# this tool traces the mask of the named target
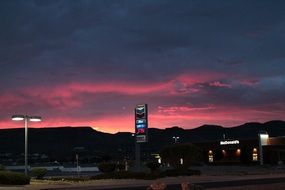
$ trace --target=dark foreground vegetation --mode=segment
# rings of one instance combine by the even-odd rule
[[[13,172],[9,171],[0,171],[0,184],[5,185],[26,185],[30,183],[30,177],[29,177],[22,173]]]

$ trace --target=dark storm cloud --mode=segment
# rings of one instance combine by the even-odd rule
[[[193,69],[200,69],[205,70],[205,66],[211,65],[212,69],[232,72],[233,68],[226,68],[221,64],[214,63],[218,58],[232,62],[242,61],[246,64],[240,68],[244,73],[252,72],[251,66],[256,66],[261,62],[284,59],[281,53],[284,49],[282,37],[284,29],[284,18],[282,2],[271,2],[267,1],[247,2],[234,1],[219,3],[212,1],[181,1],[177,2],[169,1],[75,1],[18,1],[11,3],[7,0],[1,11],[5,30],[1,40],[5,46],[6,50],[2,51],[2,65],[6,62],[23,65],[19,70],[23,71],[25,67],[32,68],[33,73],[42,75],[42,67],[48,70],[52,70],[56,67],[67,70],[67,77],[65,72],[53,72],[54,75],[62,80],[66,80],[76,73],[76,69],[86,68],[93,73],[104,71],[108,76],[108,71],[112,71],[110,77],[122,79],[137,78],[136,65],[140,65],[140,71],[154,78],[152,71],[167,75],[171,75]],[[100,79],[105,76],[95,75],[87,72],[85,76],[81,75],[75,79],[93,78]],[[264,66],[257,69],[264,73],[268,71],[268,67]],[[120,72],[129,72],[128,76],[120,76]],[[246,36],[255,33],[257,37]],[[54,78],[48,74],[46,77]],[[272,68],[276,72],[280,70]],[[173,71],[174,62],[176,66]]]

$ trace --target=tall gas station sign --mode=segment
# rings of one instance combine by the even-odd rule
[[[147,104],[140,104],[142,105],[137,105],[135,109],[135,130],[136,142],[139,143],[147,142],[148,138],[148,115]]]

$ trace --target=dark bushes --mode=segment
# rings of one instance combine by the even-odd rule
[[[25,185],[30,183],[30,177],[29,177],[24,174],[15,172],[5,171],[0,171],[0,184],[7,185]]]
[[[32,175],[36,177],[36,179],[43,179],[43,178],[46,174],[47,173],[47,169],[45,168],[35,168],[33,169],[32,170]]]
[[[116,168],[116,164],[107,162],[103,162],[98,165],[99,170],[103,173],[109,173],[114,172]]]
[[[64,181],[75,182],[79,182],[91,180],[89,179],[91,178],[82,176],[80,177],[76,177],[72,176],[70,177],[47,177],[48,180],[55,181]]]
[[[5,171],[7,169],[2,165],[0,163],[0,171]]]
[[[148,162],[146,165],[151,171],[153,174],[155,171],[159,171],[158,170],[160,166],[161,165],[157,162]]]

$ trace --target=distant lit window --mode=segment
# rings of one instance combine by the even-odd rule
[[[252,161],[258,161],[258,157],[257,148],[253,148],[252,153]]]
[[[241,149],[238,148],[236,151],[236,156],[238,156],[238,158],[241,154]]]
[[[253,153],[252,158],[253,161],[258,161],[258,157],[257,153]]]
[[[159,164],[163,163],[161,162],[161,158],[159,158],[158,161]]]
[[[209,155],[208,157],[209,163],[211,163],[215,160],[213,160],[213,155]]]
[[[180,164],[183,165],[183,158],[180,158]]]

